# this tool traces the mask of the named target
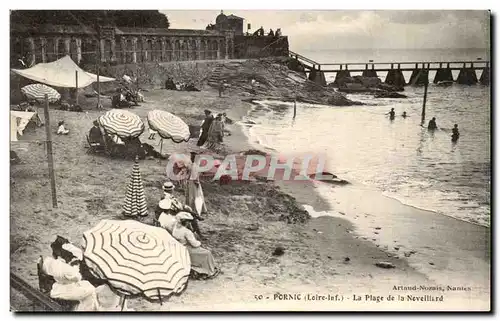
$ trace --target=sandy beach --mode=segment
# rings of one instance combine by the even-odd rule
[[[211,250],[222,271],[216,279],[203,281],[190,281],[187,290],[179,297],[172,297],[162,305],[138,298],[129,300],[128,306],[138,311],[294,310],[368,311],[385,310],[489,310],[489,282],[489,229],[402,205],[395,201],[383,201],[367,192],[334,186],[339,191],[336,210],[345,216],[311,218],[305,223],[289,224],[279,218],[301,213],[303,204],[308,204],[317,212],[331,210],[332,206],[322,198],[315,183],[288,184],[284,182],[237,182],[223,187],[216,182],[202,181],[209,213],[200,226],[207,238],[202,244]],[[51,255],[50,244],[59,234],[80,245],[83,233],[103,219],[119,218],[133,162],[86,154],[86,135],[94,120],[102,113],[88,107],[96,105],[94,100],[88,99],[84,114],[51,109],[51,130],[55,133],[57,121],[64,120],[71,133],[67,136],[53,136],[58,208],[52,209],[45,150],[42,143],[13,142],[11,149],[17,152],[23,163],[11,167],[11,210],[10,214],[11,270],[37,288],[36,262],[40,255]],[[190,125],[199,127],[204,109],[225,113],[237,123],[227,126],[232,135],[225,137],[226,153],[237,153],[254,148],[238,124],[252,107],[247,95],[231,89],[220,99],[216,89],[207,86],[200,92],[182,92],[153,89],[145,93],[146,102],[131,110],[145,120],[149,110],[162,109],[178,115]],[[150,214],[145,223],[151,223],[153,211],[161,196],[161,185],[165,180],[166,161],[144,160],[139,163]],[[436,244],[437,254],[429,270],[429,262],[420,262],[424,267],[417,269],[419,253],[406,257],[403,253],[422,240]],[[436,287],[440,284],[451,285],[452,280],[455,286],[473,286],[475,291],[429,291],[395,290],[395,286],[419,286]],[[367,224],[369,232],[379,226],[377,236],[366,237],[367,232],[351,223],[359,216],[380,215],[381,211],[387,214],[385,221]],[[390,223],[394,217],[411,222],[418,219],[422,230],[395,231]],[[188,153],[195,139],[184,145],[163,141],[162,153]],[[444,296],[444,302],[398,301],[398,295],[406,298],[407,294]],[[461,265],[450,266],[448,258],[458,256],[461,252],[474,253],[475,261],[463,260]],[[27,132],[23,140],[43,140],[46,134],[42,127],[33,132]],[[399,251],[378,241],[385,237],[402,244]],[[374,265],[378,262],[390,262],[395,268],[383,269]],[[436,273],[445,274],[452,270],[449,280],[436,280]],[[283,256],[274,256],[273,251],[279,245],[285,249]],[[160,149],[159,139],[149,142],[143,134],[142,140]],[[438,231],[431,229],[432,225],[448,227]],[[266,91],[253,98],[270,97]],[[182,200],[183,190],[176,190]],[[103,105],[109,110],[110,102]]]

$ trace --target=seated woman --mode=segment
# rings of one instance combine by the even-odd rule
[[[51,285],[49,294],[51,298],[59,300],[78,301],[78,303],[73,309],[73,311],[96,311],[99,309],[99,305],[95,287],[89,282],[82,279],[78,266],[73,266],[65,262],[61,259],[57,259],[50,257],[44,257],[42,263],[42,270],[43,274],[50,276],[56,281]]]
[[[74,245],[67,239],[58,235],[55,241],[50,245],[52,250],[52,255],[54,259],[62,260],[68,264],[72,266],[79,266],[79,270],[83,280],[89,281],[93,286],[97,287],[106,283],[106,281],[101,279],[94,276],[87,265],[83,259],[83,250],[80,248]]]
[[[93,121],[93,126],[89,131],[89,138],[90,144],[95,144],[95,146],[100,146],[104,144],[103,138],[100,127],[99,122],[96,120]]]
[[[172,229],[171,235],[182,244],[186,246],[190,254],[192,275],[193,278],[201,278],[205,279],[212,278],[218,275],[221,271],[216,266],[215,261],[210,250],[201,247],[201,243],[195,237],[192,231],[187,227],[193,219],[192,215],[186,212],[180,212],[175,217],[176,221]]]

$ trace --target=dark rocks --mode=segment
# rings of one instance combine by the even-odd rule
[[[346,263],[350,262],[350,258],[349,257],[345,257],[344,259],[344,263]]]
[[[403,86],[399,86],[387,84],[381,83],[383,84],[378,85],[377,88],[384,91],[395,92],[404,91],[404,87]]]
[[[272,255],[275,256],[280,256],[284,254],[285,252],[285,248],[281,246],[277,246],[273,252]]]
[[[256,231],[260,228],[258,224],[252,224],[246,227],[246,229],[250,231]]]
[[[375,93],[374,97],[377,98],[407,98],[407,96],[396,92],[377,92],[379,93]]]
[[[417,252],[413,250],[411,251],[404,252],[404,256],[406,257],[410,257],[412,255],[416,253]]]
[[[380,267],[378,268],[391,269],[397,267],[393,264],[389,262],[378,262],[374,264],[376,265],[374,266]]]

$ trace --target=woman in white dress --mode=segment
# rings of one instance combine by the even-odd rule
[[[172,230],[171,235],[182,244],[186,246],[190,254],[192,274],[196,278],[212,278],[219,274],[220,270],[216,267],[216,263],[210,250],[201,247],[201,242],[196,239],[193,232],[187,227],[193,219],[192,215],[186,212],[181,212],[176,215],[176,222]]]

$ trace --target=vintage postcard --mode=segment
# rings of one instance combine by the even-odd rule
[[[491,269],[491,182],[490,11],[302,10],[161,10],[10,10],[10,305],[13,312],[96,311],[491,311]]]

